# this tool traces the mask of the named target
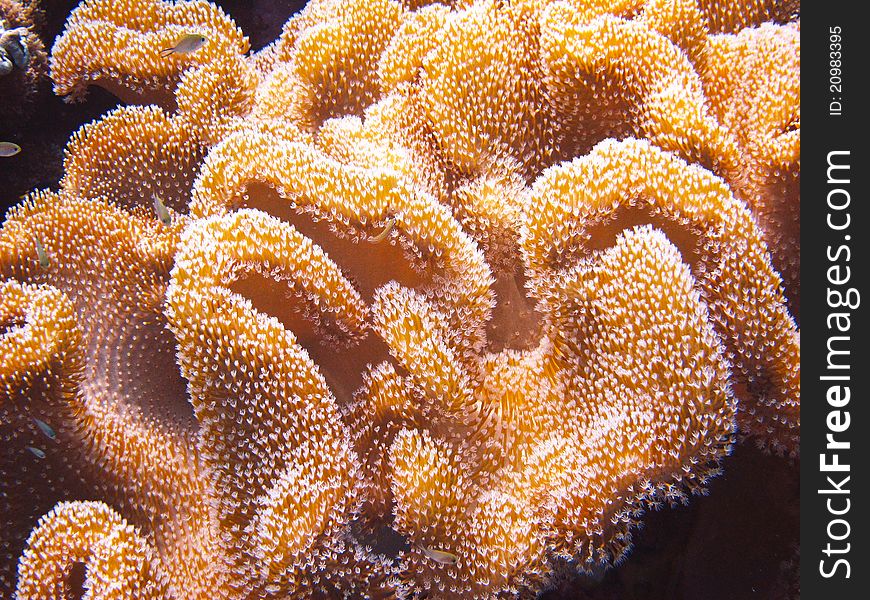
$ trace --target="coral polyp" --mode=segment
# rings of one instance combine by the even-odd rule
[[[82,101],[89,86],[102,86],[129,104],[84,127],[70,139],[58,191],[36,191],[9,212],[0,232],[0,509],[0,591],[23,599],[82,594],[90,598],[516,597],[544,590],[567,570],[596,570],[625,560],[645,510],[687,502],[724,468],[733,445],[748,442],[790,460],[799,456],[799,142],[799,9],[793,3],[625,2],[314,0],[286,23],[279,40],[252,55],[244,33],[224,11],[205,1],[92,0],[75,7],[51,54],[55,93]],[[199,35],[196,48],[163,52]]]

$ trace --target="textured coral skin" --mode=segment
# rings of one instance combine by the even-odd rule
[[[81,98],[89,85],[102,85],[129,103],[84,127],[69,142],[59,192],[35,192],[9,213],[0,231],[1,591],[23,599],[75,594],[78,578],[91,598],[515,597],[543,590],[566,569],[595,569],[624,560],[645,510],[685,502],[724,468],[732,445],[749,441],[779,456],[799,457],[798,205],[799,157],[799,18],[794,2],[731,3],[687,0],[397,2],[393,0],[315,0],[288,22],[276,43],[250,56],[245,36],[222,10],[203,1],[94,0],[75,9],[51,56],[56,93]],[[209,38],[199,51],[160,59],[158,51],[192,30]],[[765,71],[774,92],[759,89],[758,70],[770,52],[782,57]]]
[[[39,89],[39,83],[45,78],[47,62],[46,51],[38,34],[37,25],[39,21],[40,11],[37,3],[29,0],[0,0],[0,68],[0,83],[0,105],[3,109],[0,113],[0,134],[6,138],[14,132],[19,131],[32,112],[34,101]],[[26,49],[27,59],[23,69],[13,65],[12,50],[11,45],[20,46],[22,42]],[[13,40],[9,37],[13,32],[17,32]]]

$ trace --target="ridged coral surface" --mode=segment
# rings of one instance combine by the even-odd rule
[[[752,443],[791,460],[799,455],[799,8],[795,2],[687,0],[397,2],[393,0],[314,0],[288,22],[276,43],[249,56],[247,39],[227,14],[206,1],[93,0],[75,8],[51,55],[55,92],[80,99],[89,85],[101,85],[129,104],[82,128],[69,142],[60,190],[35,192],[8,214],[0,232],[0,593],[19,597],[168,598],[398,597],[471,598],[526,596],[549,586],[565,569],[593,569],[624,560],[645,509],[686,502],[723,468],[733,443]]]

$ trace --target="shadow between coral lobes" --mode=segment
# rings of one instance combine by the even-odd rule
[[[552,590],[541,595],[541,600],[795,600],[798,590],[793,588],[799,564],[799,465],[790,465],[781,458],[765,454],[750,445],[742,444],[724,462],[724,474],[711,480],[707,496],[693,496],[688,506],[649,512],[644,516],[641,528],[634,531],[635,547],[620,566],[595,575],[568,577]]]

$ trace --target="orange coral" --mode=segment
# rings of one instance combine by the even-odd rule
[[[326,331],[350,339],[359,335],[365,308],[357,294],[326,256],[291,227],[261,213],[242,211],[226,217],[202,220],[186,232],[167,296],[168,316],[179,343],[182,374],[188,379],[193,406],[199,423],[202,455],[214,493],[216,517],[231,579],[230,586],[238,590],[290,591],[312,585],[310,565],[321,564],[332,574],[327,580],[353,576],[342,568],[341,532],[354,516],[357,460],[348,444],[346,432],[326,383],[302,348],[277,320],[260,315],[248,302],[230,291],[233,282],[251,269],[283,282],[309,305],[314,318]],[[240,229],[253,237],[238,239]]]
[[[0,115],[0,133],[7,137],[10,130],[19,129],[24,121],[30,116],[41,79],[46,75],[47,55],[42,42],[37,34],[36,27],[40,14],[38,6],[35,2],[16,0],[0,0],[0,106],[4,107]]]
[[[191,127],[181,119],[172,117],[156,106],[141,107],[134,106],[120,108],[106,115],[100,121],[87,125],[73,135],[67,147],[62,184],[66,192],[81,198],[110,199],[117,204],[129,208],[144,208],[150,212],[154,196],[159,196],[165,205],[179,212],[186,208],[196,167],[205,153]]]
[[[155,599],[167,597],[168,587],[153,564],[153,550],[143,538],[113,510],[104,504],[95,502],[60,503],[43,518],[28,542],[28,549],[21,561],[20,576],[24,584],[17,589],[17,597],[24,599],[53,597],[57,598],[66,595],[68,575],[63,567],[74,562],[83,562],[88,573],[89,592],[93,597],[104,598],[119,597],[117,582],[122,581],[128,583],[122,597],[141,599]]]
[[[129,103],[145,99],[168,102],[182,72],[190,65],[206,64],[223,56],[246,53],[249,48],[248,42],[229,17],[212,4],[203,0],[175,3],[158,0],[129,0],[123,1],[93,0],[79,5],[70,15],[64,32],[57,40],[52,50],[51,75],[57,95],[80,99],[89,85],[100,85]],[[192,33],[203,35],[207,40],[198,51],[161,57],[161,50],[174,47],[181,37]]]
[[[755,0],[737,3],[720,0],[698,0],[699,7],[705,16],[711,32],[735,32],[741,29],[758,25],[767,21],[786,22],[799,16],[800,4],[799,0]]]
[[[800,313],[800,51],[799,28],[795,25],[778,26],[766,24],[757,28],[745,30],[736,35],[711,36],[708,69],[702,73],[706,95],[719,120],[732,131],[742,149],[742,176],[733,184],[737,195],[745,199],[758,219],[771,253],[774,265],[782,275],[791,310],[798,318]]]
[[[647,507],[684,502],[718,472],[736,431],[779,453],[799,453],[799,335],[781,286],[793,237],[781,213],[795,204],[791,183],[799,177],[798,25],[770,25],[730,34],[782,10],[748,5],[726,18],[715,4],[658,0],[590,3],[480,0],[448,6],[419,2],[317,0],[289,21],[278,41],[253,57],[231,19],[209,3],[132,0],[124,3],[86,2],[74,11],[53,53],[53,75],[59,92],[80,96],[91,82],[149,106],[121,107],[77,133],[68,146],[60,192],[38,192],[10,213],[0,232],[3,447],[3,588],[28,598],[56,592],[79,562],[93,597],[215,598],[427,595],[434,598],[514,596],[541,590],[567,564],[586,569],[620,560],[631,546],[632,528]],[[158,58],[158,52],[192,29],[206,34],[209,43],[195,52]],[[757,58],[772,51],[784,58],[769,69],[783,98],[758,88]],[[23,458],[46,465],[42,481],[20,467]],[[48,442],[34,418],[54,428],[56,440]],[[786,274],[792,310],[800,293]],[[29,485],[38,491],[31,505],[20,500]]]
[[[736,168],[737,156],[733,141],[724,129],[712,118],[706,105],[700,79],[686,55],[671,41],[640,21],[628,21],[607,15],[587,23],[575,16],[563,5],[555,4],[543,15],[542,48],[543,60],[550,83],[551,96],[558,107],[570,105],[580,89],[603,87],[607,96],[615,86],[616,102],[625,106],[631,133],[646,137],[664,149],[673,151],[690,160],[699,162],[719,173],[729,174]]]
[[[772,269],[764,242],[750,212],[709,172],[689,166],[645,142],[627,140],[621,143],[603,142],[593,152],[566,165],[552,168],[533,187],[528,234],[524,242],[525,256],[532,275],[532,290],[546,302],[561,302],[559,274],[569,272],[572,258],[598,248],[607,246],[614,233],[639,220],[650,219],[680,243],[684,255],[691,260],[700,289],[710,307],[712,320],[729,351],[737,395],[741,398],[742,431],[762,433],[758,443],[771,443],[776,450],[796,453],[798,444],[800,372],[799,367],[799,334],[782,298],[779,275]],[[681,181],[678,194],[672,194],[672,181]]]
[[[57,431],[71,432],[59,448],[45,448],[46,455],[58,454],[85,467],[83,474],[77,467],[72,472],[85,477],[85,485],[116,505],[124,507],[127,520],[148,530],[168,558],[166,572],[194,590],[209,560],[207,552],[191,555],[200,544],[209,545],[207,508],[197,501],[204,483],[194,465],[200,460],[190,445],[193,424],[180,375],[173,375],[175,351],[160,307],[175,235],[152,218],[136,217],[99,201],[82,201],[46,193],[10,213],[0,236],[0,269],[5,277],[48,284],[67,295],[48,294],[60,314],[77,315],[56,325],[47,321],[48,332],[69,340],[66,351],[72,358],[58,363],[47,347],[40,348],[45,370],[60,382],[28,390],[34,377],[44,377],[39,370],[16,368],[6,376],[23,389],[23,397],[13,407],[27,412],[27,402],[34,402]],[[43,294],[34,289],[25,296],[33,299],[20,307],[32,320],[40,317],[35,302]],[[39,264],[33,244],[36,238],[42,239],[49,262],[48,268]],[[12,337],[9,355],[19,355],[30,336]],[[45,494],[65,494],[64,486],[48,480]],[[194,518],[206,528],[192,531],[179,523]],[[149,507],[139,504],[142,497],[153,503]],[[58,385],[69,391],[58,396]],[[94,231],[113,233],[97,237]],[[8,452],[23,452],[14,445]],[[204,590],[214,582],[200,584]]]
[[[435,596],[485,595],[493,589],[517,590],[546,578],[553,551],[590,562],[618,558],[629,544],[628,528],[639,500],[672,501],[680,499],[685,486],[696,487],[709,475],[710,464],[723,454],[732,428],[733,408],[724,379],[727,375],[720,346],[707,321],[704,306],[676,249],[659,233],[648,230],[628,233],[603,255],[585,266],[566,286],[572,307],[564,317],[585,334],[595,332],[582,349],[545,341],[534,351],[501,355],[474,394],[480,414],[492,413],[495,417],[436,426],[437,438],[426,431],[403,430],[389,452],[396,506],[394,526],[417,546],[405,559],[406,574]],[[424,548],[450,551],[460,558],[455,566],[438,566],[425,556]],[[480,431],[456,435],[474,424]],[[638,373],[647,373],[642,386],[637,384]]]

